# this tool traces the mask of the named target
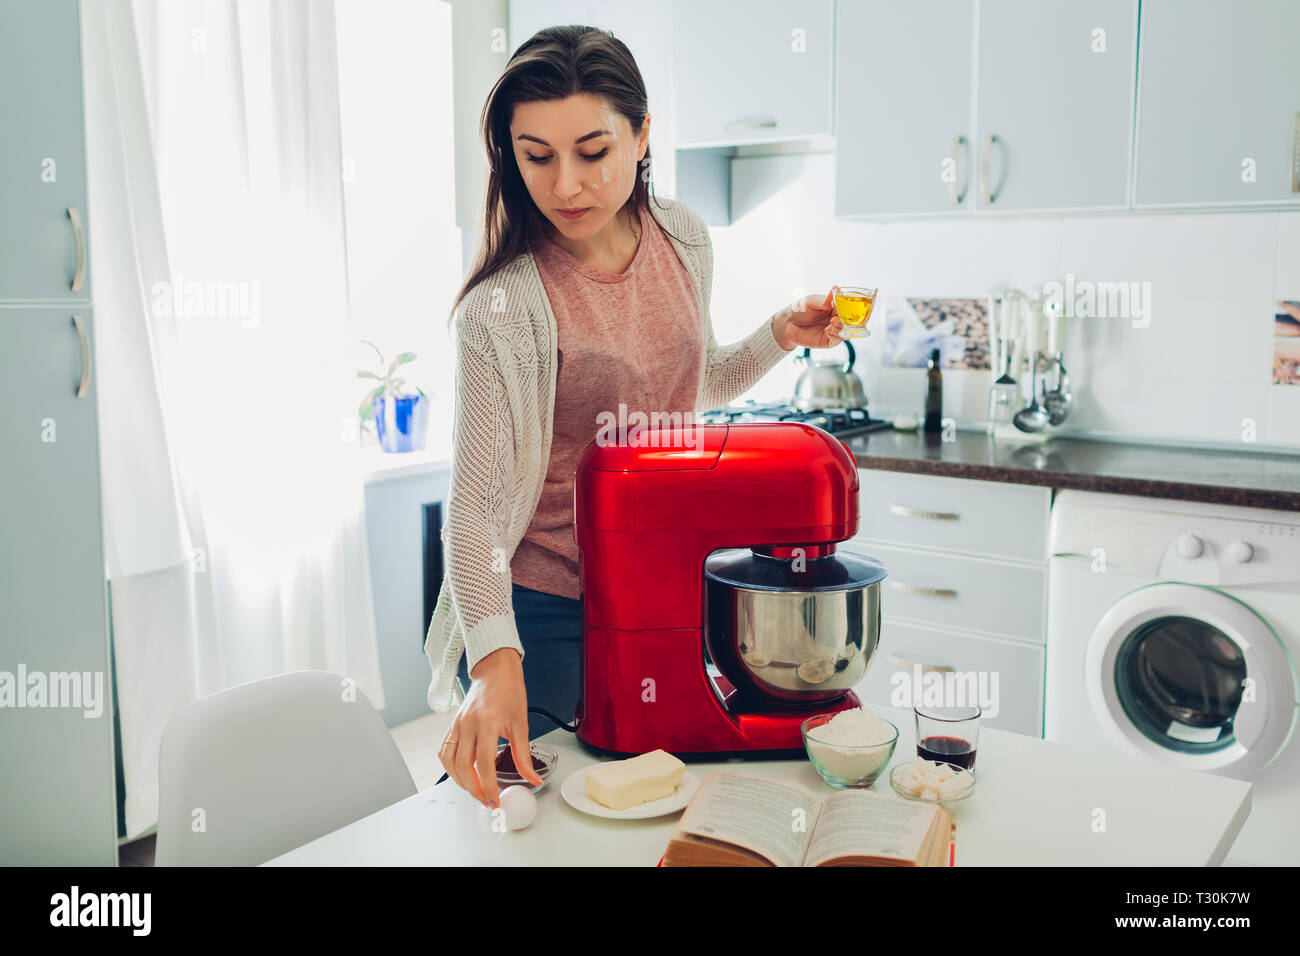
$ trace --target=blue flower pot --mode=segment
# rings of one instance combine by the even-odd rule
[[[426,444],[427,425],[429,404],[426,396],[422,393],[414,396],[392,399],[385,396],[376,396],[373,401],[374,417],[379,444],[384,452],[399,453],[423,450]]]

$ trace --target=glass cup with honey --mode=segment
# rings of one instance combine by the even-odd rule
[[[843,326],[839,336],[845,339],[865,338],[871,334],[866,327],[873,310],[878,289],[853,286],[832,286],[835,311]]]

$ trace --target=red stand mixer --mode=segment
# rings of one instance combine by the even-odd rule
[[[801,722],[807,717],[861,706],[851,687],[861,679],[879,643],[880,583],[888,573],[878,561],[835,549],[857,532],[859,480],[855,461],[845,445],[818,427],[792,421],[646,428],[625,441],[593,441],[581,455],[575,473],[574,534],[579,548],[583,614],[581,691],[576,713],[577,737],[590,748],[618,755],[661,749],[680,755],[802,750]]]

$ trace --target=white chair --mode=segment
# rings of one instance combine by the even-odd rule
[[[159,808],[155,861],[158,866],[202,865],[241,866],[257,865],[418,792],[389,729],[359,689],[347,693],[343,678],[320,671],[300,671],[247,683],[196,701],[178,712],[166,726],[160,745]]]

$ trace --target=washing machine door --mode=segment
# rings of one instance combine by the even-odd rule
[[[1178,583],[1161,583],[1141,588],[1122,597],[1101,617],[1090,639],[1086,660],[1086,687],[1093,711],[1108,736],[1124,751],[1179,766],[1247,780],[1272,760],[1288,742],[1296,718],[1297,678],[1283,644],[1268,623],[1246,604],[1214,588]]]

